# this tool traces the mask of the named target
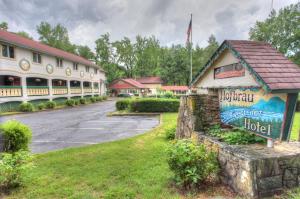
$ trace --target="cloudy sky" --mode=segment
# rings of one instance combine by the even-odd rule
[[[36,26],[42,21],[46,21],[52,24],[60,23],[68,28],[71,41],[76,44],[87,45],[94,49],[94,41],[102,34],[109,32],[112,40],[118,40],[125,36],[133,38],[138,34],[145,36],[154,35],[159,39],[162,45],[169,45],[173,43],[179,43],[184,44],[186,39],[186,32],[190,17],[190,13],[193,13],[193,41],[201,46],[206,45],[206,41],[210,34],[214,34],[219,42],[225,39],[248,39],[249,27],[253,26],[257,20],[262,20],[266,18],[270,12],[272,0],[0,0],[0,22],[4,21],[8,22],[10,31],[19,31],[23,30],[29,33],[37,40]],[[292,3],[298,2],[300,0],[274,0],[273,6],[276,10]]]

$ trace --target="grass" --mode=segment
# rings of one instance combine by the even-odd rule
[[[128,139],[119,141],[77,148],[70,149],[42,154],[35,156],[35,167],[29,179],[26,180],[26,187],[21,188],[11,193],[7,198],[179,198],[178,194],[172,191],[169,187],[169,179],[172,175],[168,168],[166,161],[165,150],[168,144],[164,137],[163,130],[176,121],[177,114],[164,114],[163,119],[164,123],[160,126],[150,132],[143,135]]]
[[[176,123],[177,117],[177,113],[167,113],[162,115],[163,123],[148,133],[131,138],[118,141],[77,148],[68,149],[44,154],[34,155],[35,168],[25,183],[26,186],[13,191],[7,198],[84,198],[127,199],[136,198],[143,199],[162,198],[166,199],[170,198],[174,199],[179,198],[214,198],[221,195],[229,199],[232,194],[225,186],[217,185],[208,187],[202,192],[196,194],[184,195],[172,186],[171,180],[173,175],[169,169],[166,160],[166,148],[170,145],[165,136],[165,129],[169,128]]]
[[[294,117],[293,128],[292,126],[291,136],[291,140],[298,140],[300,128],[300,112],[296,112]]]

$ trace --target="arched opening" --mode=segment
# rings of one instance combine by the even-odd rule
[[[93,92],[95,93],[99,93],[99,83],[98,82],[94,82],[93,85]]]
[[[66,80],[57,79],[53,79],[52,82],[52,89],[53,95],[63,95],[68,93],[67,82]]]
[[[0,97],[15,97],[22,96],[21,78],[16,76],[2,75],[0,75]]]
[[[29,96],[38,96],[49,95],[49,93],[48,80],[43,78],[35,77],[28,77],[26,78],[27,94]]]
[[[71,80],[70,83],[70,88],[71,94],[81,94],[82,90],[81,92],[81,82],[76,80]]]
[[[92,93],[92,83],[90,82],[85,81],[84,83],[83,81],[83,85],[84,93]]]

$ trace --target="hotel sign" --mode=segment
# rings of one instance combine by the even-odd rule
[[[286,105],[287,98],[287,94],[267,94],[261,89],[220,89],[219,94],[220,109],[221,121],[222,123],[234,126],[243,128],[256,134],[263,137],[269,138],[276,139],[280,138],[283,128]]]
[[[238,77],[245,76],[245,68],[239,63],[235,63],[228,65],[219,67],[214,69],[214,78],[217,79],[221,79],[234,77]]]

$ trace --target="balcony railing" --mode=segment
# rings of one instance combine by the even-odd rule
[[[70,90],[71,94],[81,94],[82,90],[81,91],[81,87],[71,87]]]
[[[95,87],[93,89],[94,94],[95,93],[99,93],[99,88]]]
[[[27,86],[27,95],[30,96],[42,96],[49,95],[49,87],[47,86]]]
[[[22,96],[22,87],[20,86],[0,86],[0,97],[17,97]]]
[[[84,89],[83,87],[84,93],[92,93],[92,88],[90,87],[85,87]]]
[[[53,87],[52,89],[53,95],[61,95],[68,94],[68,88],[66,87]]]

